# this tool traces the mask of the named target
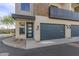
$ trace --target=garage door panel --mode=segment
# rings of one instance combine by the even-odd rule
[[[71,37],[75,37],[79,36],[79,25],[72,25],[71,28]]]
[[[43,40],[56,39],[60,38],[64,38],[65,37],[64,33],[65,35],[64,31],[65,33],[65,28],[64,27],[66,26],[62,25],[54,24],[49,24],[41,23],[40,26],[40,32],[41,36],[40,34],[41,40]]]

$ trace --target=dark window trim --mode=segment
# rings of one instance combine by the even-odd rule
[[[35,16],[34,16],[22,15],[16,14],[12,14],[12,17],[16,20],[22,19],[34,21],[35,20]]]
[[[19,27],[19,33],[20,35],[24,35],[25,34],[25,28],[23,27]],[[23,29],[24,31],[24,32],[22,31]]]
[[[31,3],[21,3],[21,7],[21,11],[31,11],[30,10],[30,4]],[[23,5],[22,4],[26,4],[24,5],[29,4],[28,7],[29,5],[28,9],[29,8],[28,10],[27,9],[26,7],[26,10],[24,9],[23,9]],[[24,7],[25,8],[25,5]]]
[[[27,36],[25,37],[30,38],[34,38],[34,23],[32,22],[26,22],[26,23],[27,28],[29,23],[30,24],[32,24],[32,37],[28,37],[28,28],[27,29],[26,33],[27,31]]]

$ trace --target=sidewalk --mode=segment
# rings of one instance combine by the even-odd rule
[[[2,39],[12,37],[15,35],[11,34],[0,34],[0,39]]]
[[[38,42],[36,42],[33,40],[28,40],[28,38],[26,42],[26,40],[18,41],[16,41],[15,38],[8,38],[2,41],[3,43],[9,46],[17,48],[25,49],[29,49],[36,48],[49,46],[62,44],[66,43],[75,42],[79,41],[79,37],[74,37],[70,39],[58,39],[46,40]]]
[[[26,41],[24,40],[19,41],[15,40],[15,37],[9,37],[11,38],[7,38],[1,41],[5,44],[5,45],[17,48],[26,49]]]

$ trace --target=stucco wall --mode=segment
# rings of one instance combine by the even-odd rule
[[[48,17],[40,16],[36,16],[36,18],[34,22],[34,36],[35,41],[40,41],[40,23],[47,23],[58,24],[71,25],[79,25],[79,22],[77,21],[70,21],[58,19],[49,19]],[[25,22],[26,25],[27,22],[33,22],[33,21],[26,20],[22,19],[18,19],[16,22],[16,38],[18,38],[22,39],[20,38],[27,39],[26,36],[26,28],[27,28],[25,24],[25,33],[24,35],[20,35],[19,32],[19,26],[20,28],[19,22]],[[66,25],[65,27],[65,38],[70,38],[71,36],[71,29],[69,27],[68,29]],[[39,25],[39,29],[38,27]]]
[[[48,16],[48,8],[49,4],[47,3],[34,3],[33,6],[33,11],[35,15]]]
[[[60,3],[34,3],[33,6],[33,11],[34,15],[45,16],[49,17],[48,16],[49,12],[49,7],[50,5],[57,6],[59,8],[65,9],[64,8],[64,4]]]
[[[48,16],[48,5],[47,3],[46,5],[40,4],[37,5],[36,3],[36,8],[32,3],[31,6],[30,12],[24,11],[21,10],[20,3],[18,4],[17,2],[15,8],[15,12],[16,14],[27,15],[37,15],[35,16],[36,18],[34,22],[34,38],[36,41],[40,41],[40,23],[46,23],[59,24],[72,25],[79,25],[79,22],[77,21],[70,21],[58,19],[50,19],[47,17],[45,16]],[[20,28],[19,22],[23,22],[21,21],[25,22],[26,25],[26,22],[31,22],[31,21],[22,19],[18,19],[17,21],[16,19],[16,38],[20,38],[27,39],[26,36],[26,28],[27,28],[25,25],[25,34],[24,35],[20,35],[19,32],[19,26]],[[71,29],[68,29],[66,25],[65,27],[65,36],[66,38],[70,38],[71,36]],[[64,4],[60,3],[62,4],[54,3],[53,3],[49,4],[50,6],[51,4],[57,6],[60,8],[64,8]],[[36,28],[39,26],[39,29]],[[39,9],[38,7],[39,5]],[[44,6],[45,8],[43,8]],[[66,6],[66,5],[65,4],[65,6]],[[67,6],[68,6],[68,5],[67,4]],[[34,8],[36,9],[33,9]],[[41,16],[40,17],[40,15],[41,15]],[[32,21],[32,22],[33,22],[34,21]],[[47,6],[47,7],[46,7],[46,6]]]
[[[49,6],[52,5],[59,7],[57,8],[62,8],[63,10],[64,6],[64,3],[50,3]]]
[[[15,6],[15,12],[16,14],[27,15],[35,15],[44,16],[48,16],[48,10],[50,9],[48,9],[50,5],[53,5],[58,7],[59,8],[66,9],[70,9],[70,4],[64,3],[30,3],[30,11],[22,11],[21,8],[21,3],[16,3]]]
[[[30,6],[30,10],[28,11],[22,11],[21,8],[21,3],[15,3],[15,12],[16,14],[27,15],[33,15],[33,4],[31,2]]]
[[[21,27],[21,28],[25,27],[25,31],[26,30],[26,26],[23,26],[24,27],[21,26],[20,25],[19,22],[25,22],[25,20],[17,20],[16,23],[16,39],[26,39],[26,31],[25,33],[25,34],[21,34],[20,36],[19,31],[20,26]]]
[[[26,27],[27,22],[33,22],[35,21],[31,21],[23,19],[17,19],[16,22],[16,31],[15,29],[16,33],[16,38],[19,39],[27,39],[26,35],[27,36],[26,30],[27,32],[27,25]],[[19,28],[21,27],[21,28],[25,28],[25,34],[21,34],[20,36],[19,32]],[[21,25],[18,23],[23,22],[25,23],[25,26],[19,26]]]
[[[34,34],[36,35],[34,37],[36,41],[40,41],[40,23],[47,23],[58,24],[71,25],[79,25],[79,22],[75,21],[70,21],[58,19],[49,19],[48,17],[40,16],[36,16],[35,27],[34,25],[35,30]],[[71,29],[70,29],[65,26],[65,38],[71,38]],[[36,30],[36,29],[39,24],[39,30]]]
[[[75,3],[30,3],[30,11],[29,12],[27,11],[22,11],[21,8],[21,3],[15,3],[15,12],[16,14],[27,15],[35,15],[44,16],[48,16],[48,6],[51,5],[57,6],[59,8],[65,9],[69,10],[74,11],[74,8],[78,6],[79,6],[79,4]]]

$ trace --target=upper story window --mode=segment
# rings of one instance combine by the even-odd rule
[[[30,3],[21,3],[21,10],[24,11],[29,11],[30,9]]]

